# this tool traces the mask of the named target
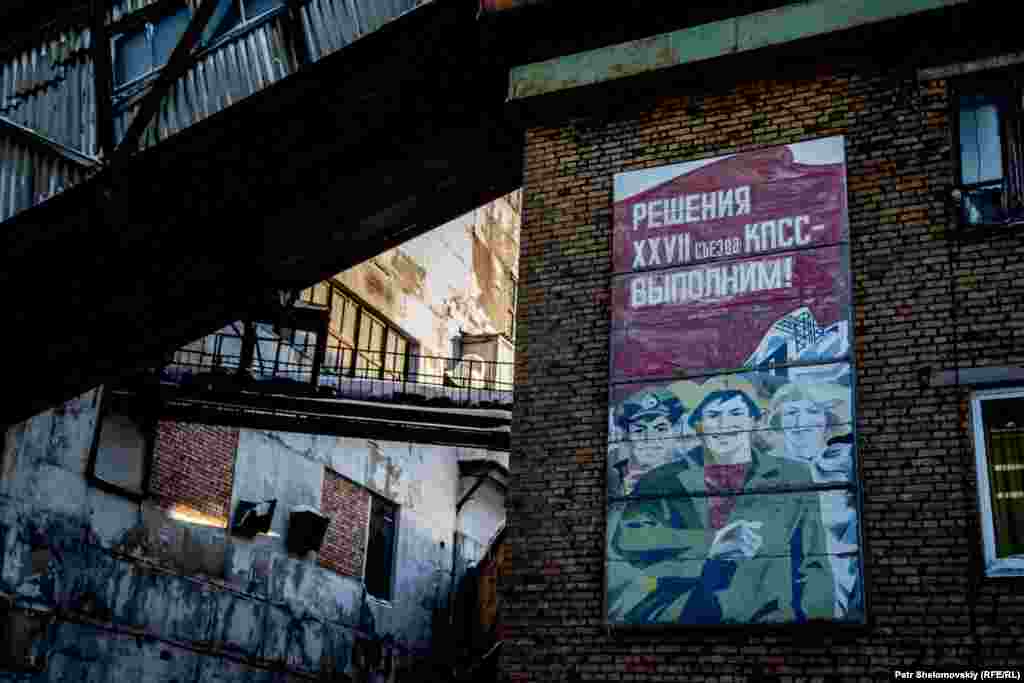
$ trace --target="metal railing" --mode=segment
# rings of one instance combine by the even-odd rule
[[[374,349],[330,348],[323,364],[317,369],[312,349],[308,354],[289,344],[276,344],[274,353],[254,353],[248,368],[241,368],[241,340],[225,336],[211,342],[209,337],[176,352],[173,360],[160,371],[161,380],[185,388],[215,388],[272,393],[305,394],[325,398],[396,401],[442,405],[466,405],[489,404],[508,406],[513,402],[513,363],[486,360],[472,353],[460,358],[413,353],[386,352]]]

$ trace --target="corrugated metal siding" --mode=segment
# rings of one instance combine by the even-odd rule
[[[70,30],[0,63],[0,114],[53,140],[91,157],[97,154],[94,72],[90,54],[91,36],[88,29]],[[165,95],[158,115],[142,137],[141,146],[152,145],[297,71],[295,48],[286,40],[287,13],[282,13],[201,58]],[[83,178],[86,171],[70,161],[25,142],[0,134],[0,221]],[[339,49],[424,2],[415,0],[311,0],[300,8],[310,59],[315,61]],[[159,0],[118,0],[110,9],[109,20],[116,21]],[[137,109],[138,103],[114,116],[115,137],[121,139]]]
[[[423,3],[415,0],[312,0],[302,6],[301,13],[311,60],[315,61],[349,44],[359,37],[376,30],[393,19]]]
[[[0,131],[0,222],[30,207],[84,179],[88,170],[55,154],[41,150],[37,146]]]
[[[170,88],[162,101],[160,111],[143,135],[140,146],[149,146],[219,111],[294,72],[297,67],[296,54],[285,38],[286,13],[280,15],[207,54]],[[138,108],[136,102],[132,107],[115,115],[115,138],[121,140]]]
[[[90,33],[87,29],[76,31],[67,31],[0,64],[0,114],[70,148],[91,156],[96,153],[95,130],[95,96],[93,68],[89,55]]]

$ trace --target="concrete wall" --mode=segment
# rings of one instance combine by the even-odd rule
[[[510,570],[501,583],[504,673],[515,683],[604,680],[855,681],[891,680],[893,671],[964,667],[1019,669],[1024,666],[1019,581],[982,576],[976,475],[967,414],[969,387],[929,383],[936,370],[960,366],[1017,366],[1022,362],[1020,302],[1024,242],[1019,231],[993,230],[959,245],[957,216],[948,199],[955,178],[954,91],[946,80],[920,80],[900,63],[856,63],[833,68],[819,59],[784,64],[767,58],[764,68],[722,68],[686,89],[670,75],[626,101],[610,99],[598,113],[532,127],[526,134],[521,298],[509,514]],[[859,380],[857,398],[868,626],[840,632],[807,625],[774,630],[745,627],[610,634],[603,626],[608,363],[613,175],[621,172],[834,135],[846,136],[850,239]]]
[[[154,681],[303,680],[339,673],[357,680],[422,680],[438,662],[432,651],[435,625],[447,604],[460,449],[240,429],[231,500],[278,498],[271,534],[249,540],[228,535],[225,529],[176,519],[155,506],[96,490],[84,477],[97,414],[97,392],[92,392],[7,430],[0,479],[0,634],[0,680]],[[399,504],[393,599],[388,603],[365,597],[360,581],[319,567],[314,553],[303,559],[285,552],[289,506],[299,504],[318,507],[325,466]]]
[[[507,313],[512,295],[506,284],[508,272],[518,278],[520,199],[518,192],[497,200],[338,275],[337,279],[416,340],[423,354],[450,356],[452,339],[462,331],[468,334],[496,333],[506,331]]]

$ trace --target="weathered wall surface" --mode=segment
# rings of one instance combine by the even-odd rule
[[[451,356],[451,340],[459,335],[460,330],[470,334],[506,332],[513,293],[509,285],[510,277],[518,277],[519,230],[519,192],[495,201],[336,276],[338,280],[414,338],[420,345],[421,354]]]
[[[946,367],[1020,364],[1022,324],[1015,312],[1020,295],[1024,241],[1019,235],[996,234],[951,254],[949,235],[957,220],[946,199],[954,180],[949,84],[942,81],[917,82],[912,73],[864,67],[826,73],[762,80],[725,75],[715,91],[675,95],[669,78],[644,107],[528,130],[524,191],[523,249],[512,466],[516,474],[509,492],[509,573],[500,586],[506,641],[503,668],[516,683],[579,680],[879,680],[899,666],[915,669],[952,665],[1022,668],[1024,632],[1017,617],[1024,601],[1014,582],[980,579],[974,458],[966,437],[966,388],[931,386],[929,373]],[[832,135],[846,135],[852,266],[859,380],[858,405],[868,626],[857,631],[755,630],[659,632],[612,636],[603,627],[604,486],[607,420],[609,287],[613,173]]]
[[[0,618],[16,627],[0,655],[0,680],[160,681],[307,680],[337,672],[358,680],[420,680],[429,671],[435,613],[446,606],[460,449],[245,430],[239,430],[232,500],[278,498],[271,533],[250,540],[228,535],[224,528],[174,519],[154,504],[133,502],[91,487],[84,477],[98,409],[95,391],[7,430],[0,482]],[[365,596],[360,581],[318,566],[314,552],[302,559],[285,551],[289,507],[302,504],[319,508],[325,466],[399,504],[394,597],[388,604]]]

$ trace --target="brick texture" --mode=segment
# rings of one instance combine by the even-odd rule
[[[353,577],[362,580],[370,499],[370,494],[368,490],[327,469],[324,474],[321,504],[323,514],[327,515],[331,520],[319,553],[319,564],[340,574]]]
[[[149,490],[162,508],[171,509],[180,504],[200,513],[224,520],[228,520],[233,480],[234,461],[239,439],[239,432],[237,428],[166,421],[160,421],[158,427]]]
[[[966,423],[967,387],[931,387],[929,373],[943,368],[1023,363],[1024,238],[1004,233],[965,245],[951,239],[957,219],[945,199],[955,181],[948,82],[921,82],[879,68],[850,67],[797,79],[742,81],[739,75],[709,94],[673,96],[669,79],[646,106],[526,131],[524,205],[512,465],[515,476],[508,495],[510,568],[501,583],[504,679],[522,682],[600,680],[647,681],[888,680],[895,667],[926,668],[947,665],[1024,667],[1024,594],[1018,583],[982,578],[974,464]],[[812,629],[662,631],[615,636],[602,626],[612,181],[614,173],[839,134],[846,136],[858,378],[858,421],[869,626],[851,632]]]

